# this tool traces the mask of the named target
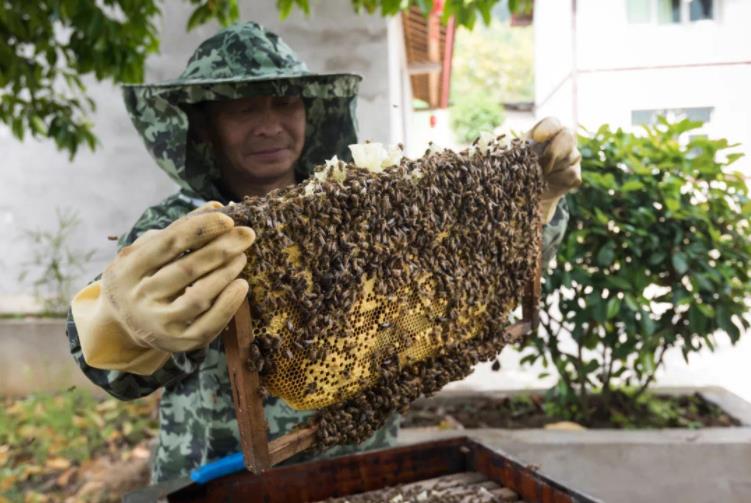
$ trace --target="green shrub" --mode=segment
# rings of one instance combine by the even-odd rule
[[[56,208],[57,226],[52,230],[37,229],[33,230],[23,230],[22,238],[29,244],[29,257],[21,266],[19,281],[31,280],[35,296],[43,309],[42,315],[65,317],[69,303],[74,293],[74,287],[88,264],[94,256],[96,250],[81,250],[73,247],[74,233],[82,223],[76,212],[69,208]]]
[[[579,137],[584,185],[568,197],[571,210],[570,224],[558,252],[557,265],[544,280],[540,330],[536,337],[528,340],[524,363],[542,361],[555,367],[561,378],[552,392],[556,404],[572,418],[588,417],[587,395],[595,390],[607,397],[617,388],[632,387],[635,400],[647,389],[668,350],[679,347],[685,358],[705,347],[714,349],[716,332],[725,332],[734,344],[749,325],[747,300],[750,291],[751,237],[748,218],[751,208],[747,187],[741,174],[728,168],[741,154],[724,154],[729,142],[695,136],[687,142],[680,141],[701,124],[686,120],[672,124],[661,118],[655,127],[645,127],[645,134],[632,134],[602,126],[595,134]]]
[[[471,143],[484,131],[491,131],[502,124],[504,117],[503,109],[500,103],[484,93],[478,91],[458,98],[450,110],[451,127],[458,141],[465,143]]]

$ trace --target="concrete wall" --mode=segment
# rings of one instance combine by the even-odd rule
[[[20,238],[23,229],[54,228],[56,207],[77,210],[83,222],[70,244],[74,250],[96,250],[96,255],[75,284],[80,286],[97,274],[113,256],[116,246],[105,237],[125,233],[146,207],[156,203],[175,191],[175,185],[155,167],[125,113],[119,90],[110,84],[89,82],[89,91],[98,104],[98,111],[94,117],[95,129],[103,145],[95,152],[81,152],[72,163],[50,144],[33,141],[17,142],[5,128],[0,130],[0,217],[0,311],[32,310],[30,285],[18,281],[19,270],[30,254],[29,244]],[[401,115],[407,113],[409,87],[404,85],[406,76],[401,74],[403,58],[398,19],[387,20],[377,15],[354,14],[349,0],[314,1],[310,19],[297,11],[284,22],[280,21],[273,0],[244,0],[240,2],[242,20],[256,20],[279,34],[315,72],[353,72],[363,75],[358,116],[361,138],[388,143],[403,140],[406,129]],[[161,21],[162,46],[160,54],[150,58],[147,64],[146,81],[156,81],[176,77],[197,45],[219,28],[210,24],[185,34],[185,26],[190,9],[187,1],[169,0],[164,3],[164,15]]]
[[[554,115],[571,124],[575,122],[591,130],[607,122],[616,127],[632,128],[632,110],[677,109],[691,107],[713,107],[712,116],[703,133],[741,143],[740,152],[751,153],[751,99],[747,91],[751,85],[751,32],[745,27],[751,16],[751,2],[744,0],[715,0],[716,19],[676,24],[630,24],[627,19],[627,0],[577,0],[575,37],[571,25],[572,0],[538,0],[535,15],[537,116]],[[743,159],[736,165],[751,176],[751,160]]]
[[[105,396],[106,392],[89,381],[70,355],[68,342],[64,335],[66,323],[62,320],[50,320],[30,319],[28,320],[0,320],[0,391],[0,396],[24,396],[33,392],[59,392],[73,386],[90,391],[97,396]]]

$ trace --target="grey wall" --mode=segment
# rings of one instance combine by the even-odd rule
[[[77,282],[78,288],[98,273],[114,254],[115,244],[106,239],[107,235],[118,235],[127,231],[146,206],[155,204],[175,190],[174,184],[155,167],[126,115],[118,88],[109,84],[91,82],[88,90],[97,103],[98,110],[94,118],[95,130],[102,144],[94,153],[83,151],[72,162],[49,143],[30,140],[21,144],[0,126],[0,312],[31,310],[33,305],[29,303],[31,288],[17,279],[19,269],[30,253],[29,244],[19,237],[23,229],[53,228],[56,207],[77,210],[83,222],[71,242],[73,248],[80,250],[96,249],[96,255]],[[389,73],[399,70],[389,64],[388,27],[396,24],[378,16],[354,15],[350,0],[313,1],[313,15],[308,19],[296,12],[282,23],[279,19],[273,0],[241,1],[241,19],[258,21],[279,34],[295,50],[313,71],[329,72],[348,71],[363,75],[359,105],[360,138],[385,142],[394,141],[390,125],[394,123],[389,84]],[[184,29],[189,12],[188,1],[167,0],[163,9],[161,53],[151,58],[147,65],[147,82],[176,77],[197,45],[219,28],[215,25],[205,26],[186,34]]]

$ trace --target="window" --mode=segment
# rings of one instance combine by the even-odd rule
[[[644,23],[649,23],[651,19],[651,4],[652,0],[627,0],[627,16],[628,22],[633,24]]]
[[[681,19],[681,0],[657,0],[657,20],[659,24],[669,24],[680,23]]]
[[[696,21],[708,19],[714,19],[713,4],[713,0],[691,0],[689,4],[689,9],[690,21]]]
[[[633,126],[648,125],[654,125],[658,116],[663,115],[672,120],[680,120],[686,118],[692,121],[699,121],[705,123],[710,122],[714,107],[691,107],[689,108],[661,109],[655,109],[633,110],[631,113],[631,121]]]
[[[715,2],[720,0],[626,0],[626,9],[627,19],[630,24],[648,24],[655,23],[663,25],[685,23],[715,19]]]

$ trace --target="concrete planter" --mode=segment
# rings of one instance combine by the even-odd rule
[[[33,392],[65,390],[71,386],[92,390],[100,397],[105,393],[89,382],[78,367],[70,354],[68,341],[65,331],[65,319],[41,319],[29,318],[20,320],[0,320],[0,396],[22,396]]]
[[[538,429],[515,430],[495,429],[440,430],[436,428],[407,428],[401,430],[399,442],[405,444],[458,435],[466,435],[538,467],[547,476],[609,502],[679,501],[684,502],[751,502],[751,405],[723,388],[709,387],[705,388],[656,388],[657,393],[682,394],[698,392],[738,419],[743,426],[725,428],[642,430],[604,430],[562,431]],[[440,393],[433,400],[469,400],[477,396],[509,396],[503,392],[484,393],[453,391]]]

